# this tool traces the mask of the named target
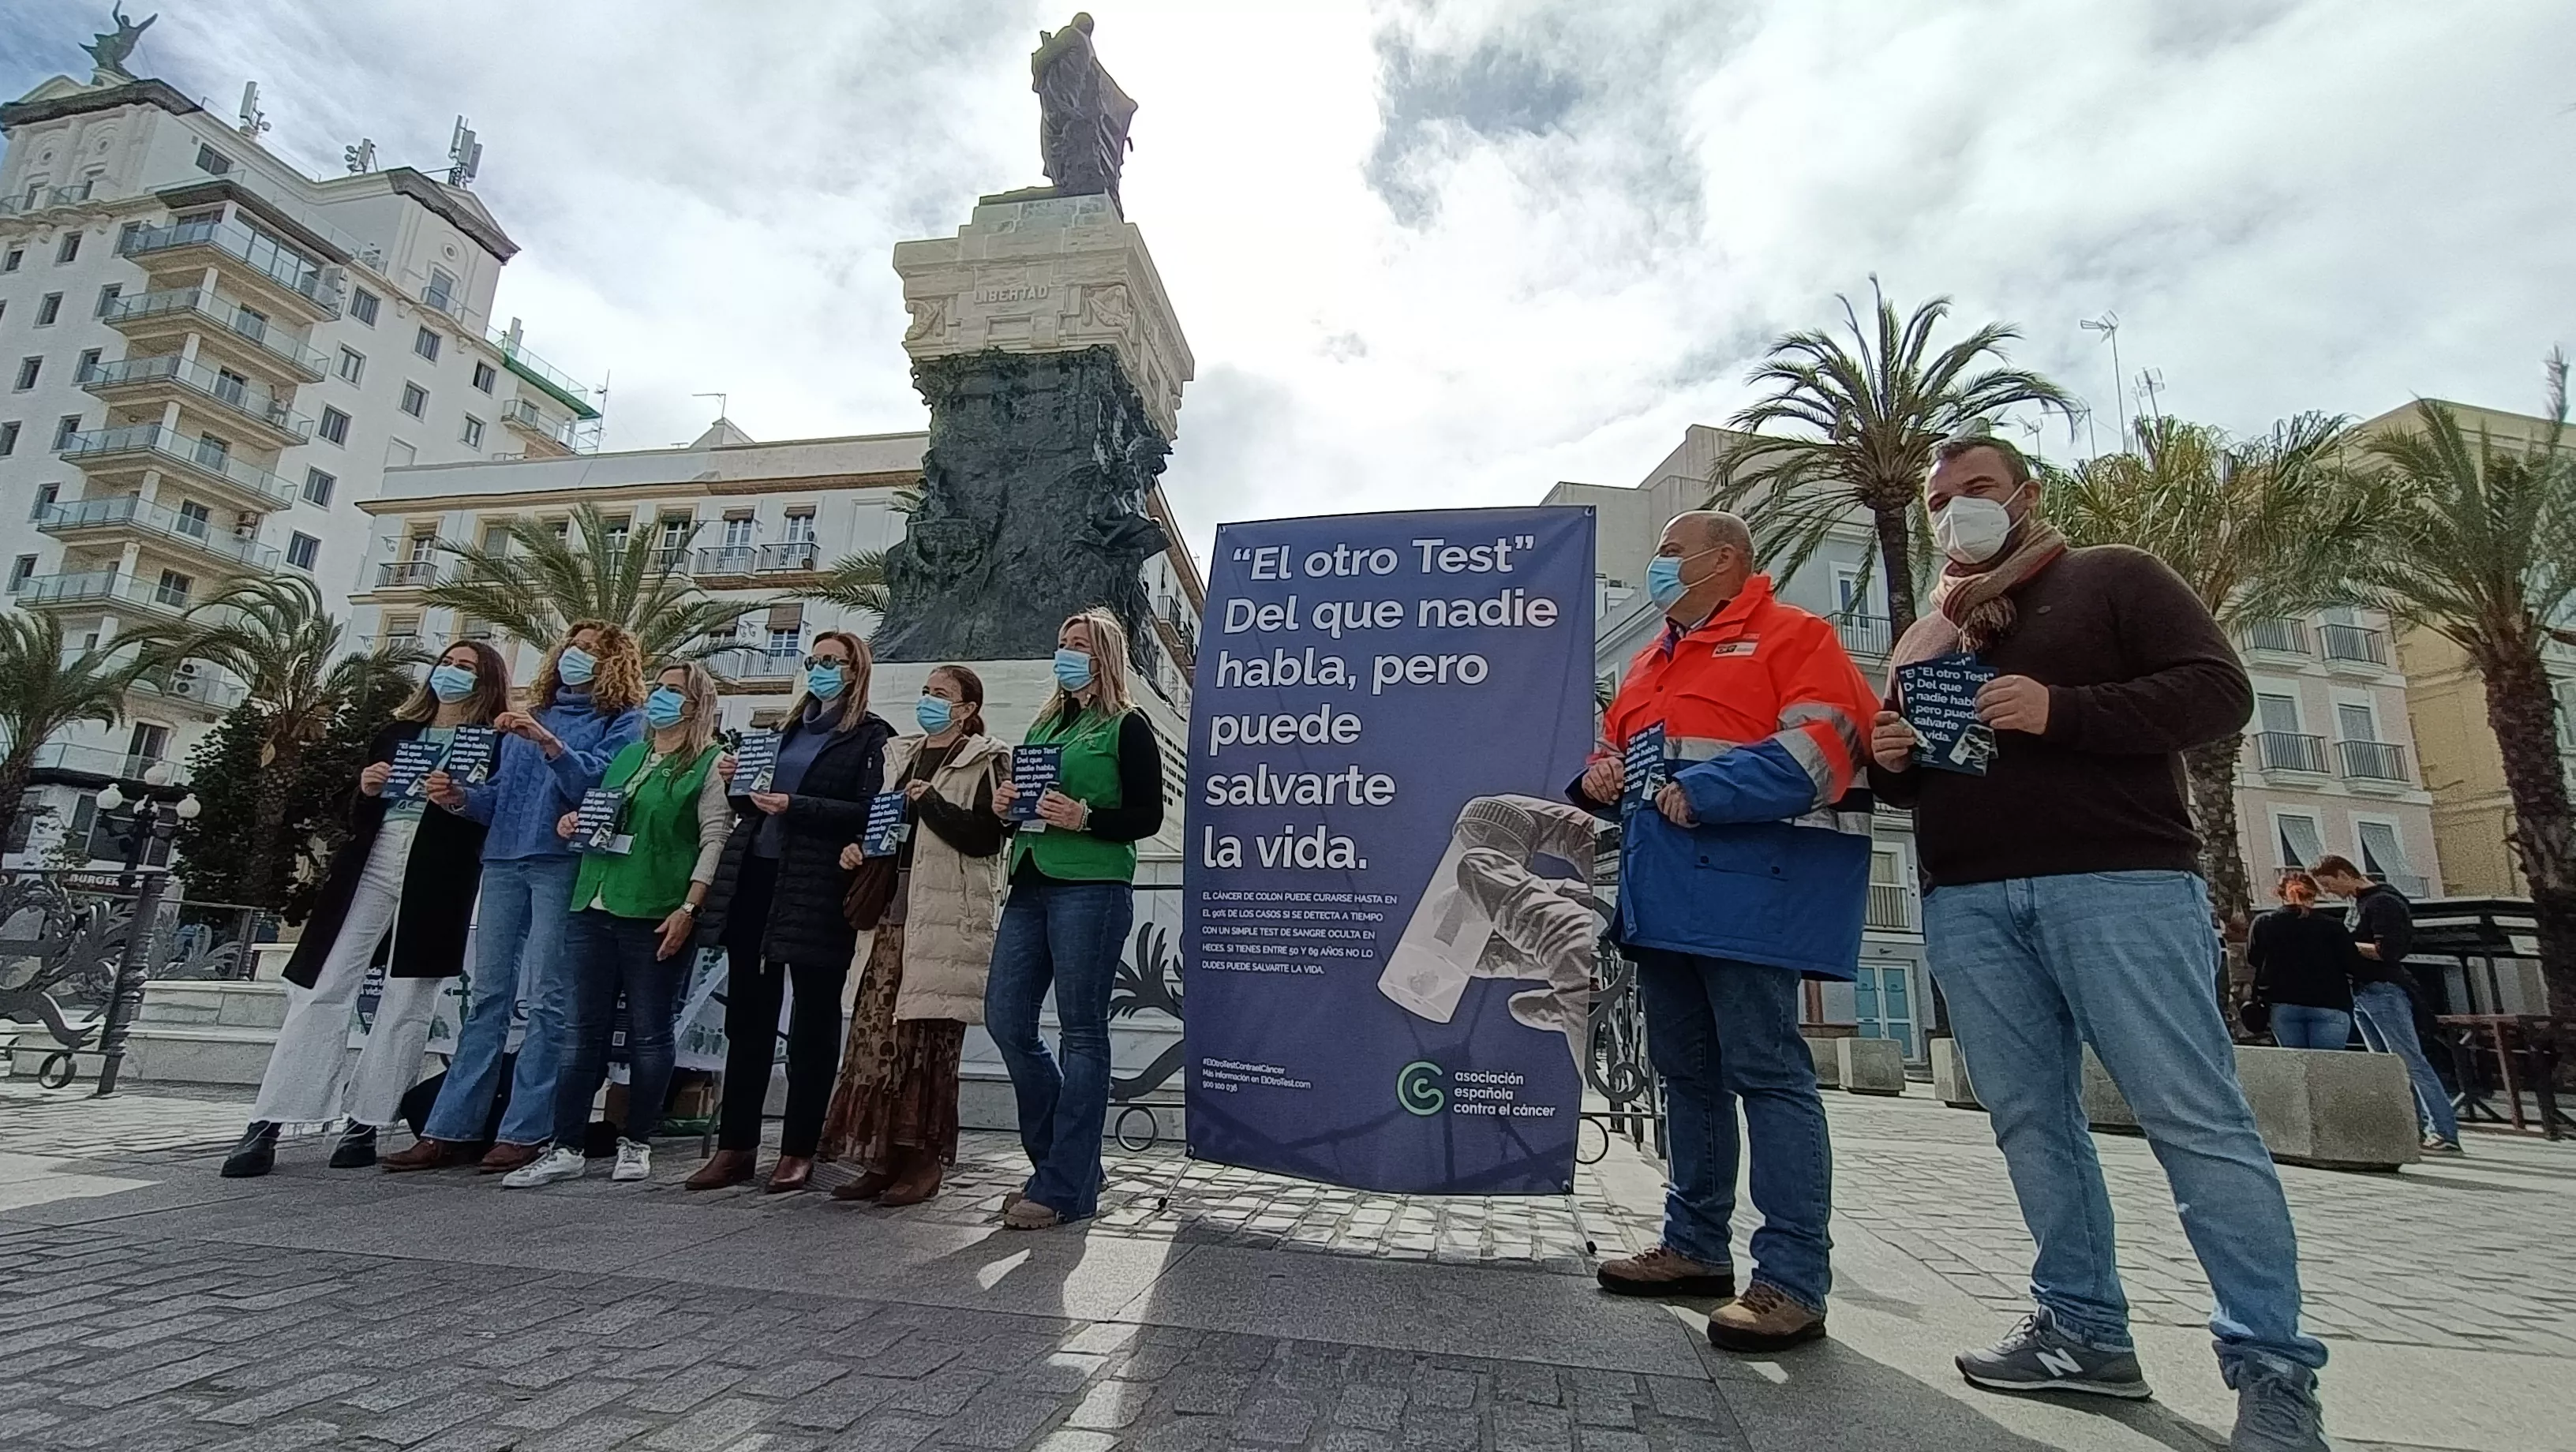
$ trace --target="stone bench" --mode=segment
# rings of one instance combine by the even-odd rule
[[[2237,1072],[2264,1144],[2276,1162],[2333,1169],[2392,1170],[2420,1159],[2420,1142],[2411,1087],[2403,1061],[2394,1055],[2336,1050],[2286,1049],[2237,1045]],[[2137,1132],[2138,1122],[2090,1047],[2084,1050],[2083,1101],[2088,1121],[2098,1130]]]
[[[1936,1099],[1952,1107],[1980,1110],[1984,1107],[1976,1096],[1965,1059],[1953,1037],[1932,1038],[1929,1042],[1929,1056],[1933,1089]]]
[[[1906,1084],[1902,1047],[1893,1039],[1852,1037],[1834,1040],[1839,1085],[1847,1092],[1883,1096],[1903,1095]]]

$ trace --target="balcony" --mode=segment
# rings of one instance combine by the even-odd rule
[[[814,572],[820,569],[819,544],[811,539],[764,545],[729,545],[697,549],[693,573],[700,577],[743,576]]]
[[[573,453],[573,427],[571,422],[548,417],[531,398],[513,398],[502,409],[501,422],[529,442],[526,457],[561,457]]]
[[[1914,895],[1904,884],[1871,882],[1868,887],[1865,915],[1865,928],[1901,932],[1915,931],[1917,927],[1914,917]]]
[[[73,435],[61,456],[94,475],[134,468],[155,467],[175,469],[182,477],[235,497],[254,501],[249,507],[261,510],[290,507],[296,496],[294,488],[275,474],[232,457],[229,449],[202,439],[190,440],[155,423],[106,428]]]
[[[113,200],[115,195],[98,181],[92,180],[63,186],[31,187],[20,195],[0,200],[0,218],[28,216],[57,208]]]
[[[2398,744],[2360,740],[2344,740],[2336,742],[2343,778],[2357,782],[2404,785],[2409,781],[2404,747]]]
[[[251,425],[251,432],[271,447],[281,449],[311,442],[313,420],[292,410],[268,386],[237,378],[176,356],[149,356],[89,365],[77,380],[86,391],[107,399],[157,402],[174,398],[184,404],[217,406],[228,420]]]
[[[412,590],[428,588],[439,583],[441,572],[439,564],[432,559],[406,559],[376,565],[375,588],[379,590]]]
[[[1847,652],[1856,656],[1885,656],[1891,647],[1891,620],[1886,617],[1863,615],[1837,615],[1832,617],[1838,634]]]
[[[2385,669],[2389,663],[2387,637],[2383,632],[2358,626],[2328,623],[2320,627],[2321,654],[2329,662]]]
[[[164,764],[166,758],[141,756],[109,748],[57,741],[41,744],[35,752],[32,765],[35,770],[68,772],[133,781],[138,780],[154,766]]]
[[[2263,731],[2255,734],[2259,762],[2263,770],[2323,775],[2327,772],[2325,740],[2319,736],[2287,732]]]
[[[507,369],[556,399],[580,421],[597,420],[601,415],[593,391],[525,349],[511,333],[496,330],[487,333],[487,341],[501,350]]]
[[[246,283],[255,294],[303,314],[308,322],[338,317],[342,302],[341,288],[320,264],[265,233],[232,221],[201,217],[140,230],[125,240],[120,252],[148,267],[177,267],[196,262],[212,262],[228,276]]]
[[[146,614],[176,619],[184,615],[193,603],[187,589],[164,586],[109,571],[30,576],[18,583],[13,592],[22,607],[76,610],[120,610],[131,606]]]
[[[239,683],[221,678],[210,669],[190,663],[165,679],[155,680],[148,677],[137,681],[135,689],[171,702],[192,706],[219,715],[238,706],[247,698],[247,688]]]
[[[811,539],[759,546],[755,568],[759,574],[819,570],[819,545]]]
[[[138,344],[150,340],[179,340],[192,330],[224,352],[251,365],[285,369],[296,382],[317,383],[328,377],[328,359],[285,335],[281,329],[202,288],[161,290],[121,297],[105,311],[104,320]]]
[[[2243,642],[2247,649],[2272,653],[2304,656],[2313,654],[2306,625],[2302,621],[2275,618],[2254,620],[2246,625],[2243,632]]]
[[[167,541],[229,569],[276,570],[280,560],[280,551],[248,538],[217,531],[208,519],[187,515],[134,495],[63,502],[40,507],[34,515],[39,531],[65,539],[133,533]]]

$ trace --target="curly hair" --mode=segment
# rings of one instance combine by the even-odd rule
[[[592,709],[603,715],[618,715],[640,707],[647,692],[638,645],[622,624],[591,619],[571,622],[556,645],[546,653],[530,684],[531,701],[539,708],[555,705],[561,686],[557,667],[562,652],[584,631],[597,631],[599,648],[592,652],[597,662],[589,687]]]

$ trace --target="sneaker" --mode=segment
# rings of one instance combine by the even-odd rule
[[[2422,1140],[2420,1148],[2424,1154],[2457,1156],[2465,1153],[2458,1141],[2435,1135],[2428,1135]]]
[[[327,1164],[331,1169],[344,1169],[372,1167],[377,1163],[377,1127],[353,1122],[344,1129]]]
[[[1708,1333],[1711,1344],[1728,1351],[1756,1354],[1774,1352],[1825,1336],[1825,1315],[1800,1305],[1771,1284],[1756,1279],[1740,1297],[1718,1308],[1709,1319]]]
[[[2064,1333],[2044,1307],[2028,1314],[1993,1348],[1959,1353],[1954,1361],[1968,1383],[1985,1389],[2012,1392],[2066,1391],[2128,1399],[2146,1399],[2152,1394],[2132,1350],[2106,1350],[2082,1343]]]
[[[247,1178],[265,1176],[273,1167],[279,1124],[268,1121],[251,1121],[242,1138],[223,1163],[220,1174],[224,1178]]]
[[[613,1182],[633,1182],[649,1179],[651,1166],[651,1152],[649,1144],[628,1139],[621,1136],[617,1143],[616,1161],[611,1178]]]
[[[1054,1227],[1064,1222],[1057,1212],[1041,1203],[1024,1198],[1007,1210],[1002,1221],[1004,1227],[1015,1230],[1041,1230]]]
[[[1730,1266],[1700,1263],[1660,1243],[1635,1256],[1603,1262],[1596,1270],[1596,1280],[1602,1289],[1618,1295],[1645,1297],[1697,1297],[1732,1298],[1736,1292]]]
[[[2331,1452],[2322,1429],[2322,1415],[2313,1371],[2269,1356],[2251,1355],[2226,1371],[2226,1378],[2239,1394],[2238,1414],[2229,1445],[2232,1452]]]
[[[506,1188],[531,1188],[580,1177],[586,1172],[587,1158],[578,1148],[557,1146],[542,1157],[504,1175],[501,1182]]]

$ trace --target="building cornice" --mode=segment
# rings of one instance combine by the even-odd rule
[[[458,228],[494,258],[506,264],[520,249],[487,215],[462,205],[443,187],[412,167],[393,167],[380,172],[395,193],[410,198]]]
[[[474,493],[409,497],[381,496],[358,503],[361,511],[373,516],[412,516],[461,510],[525,510],[614,502],[655,501],[877,489],[891,490],[920,485],[922,472],[914,470],[723,480],[678,480],[610,485],[575,485],[539,491]]]
[[[0,104],[0,130],[73,116],[137,105],[152,106],[180,116],[202,112],[202,108],[160,79],[141,79],[123,85],[85,90],[39,100]]]

